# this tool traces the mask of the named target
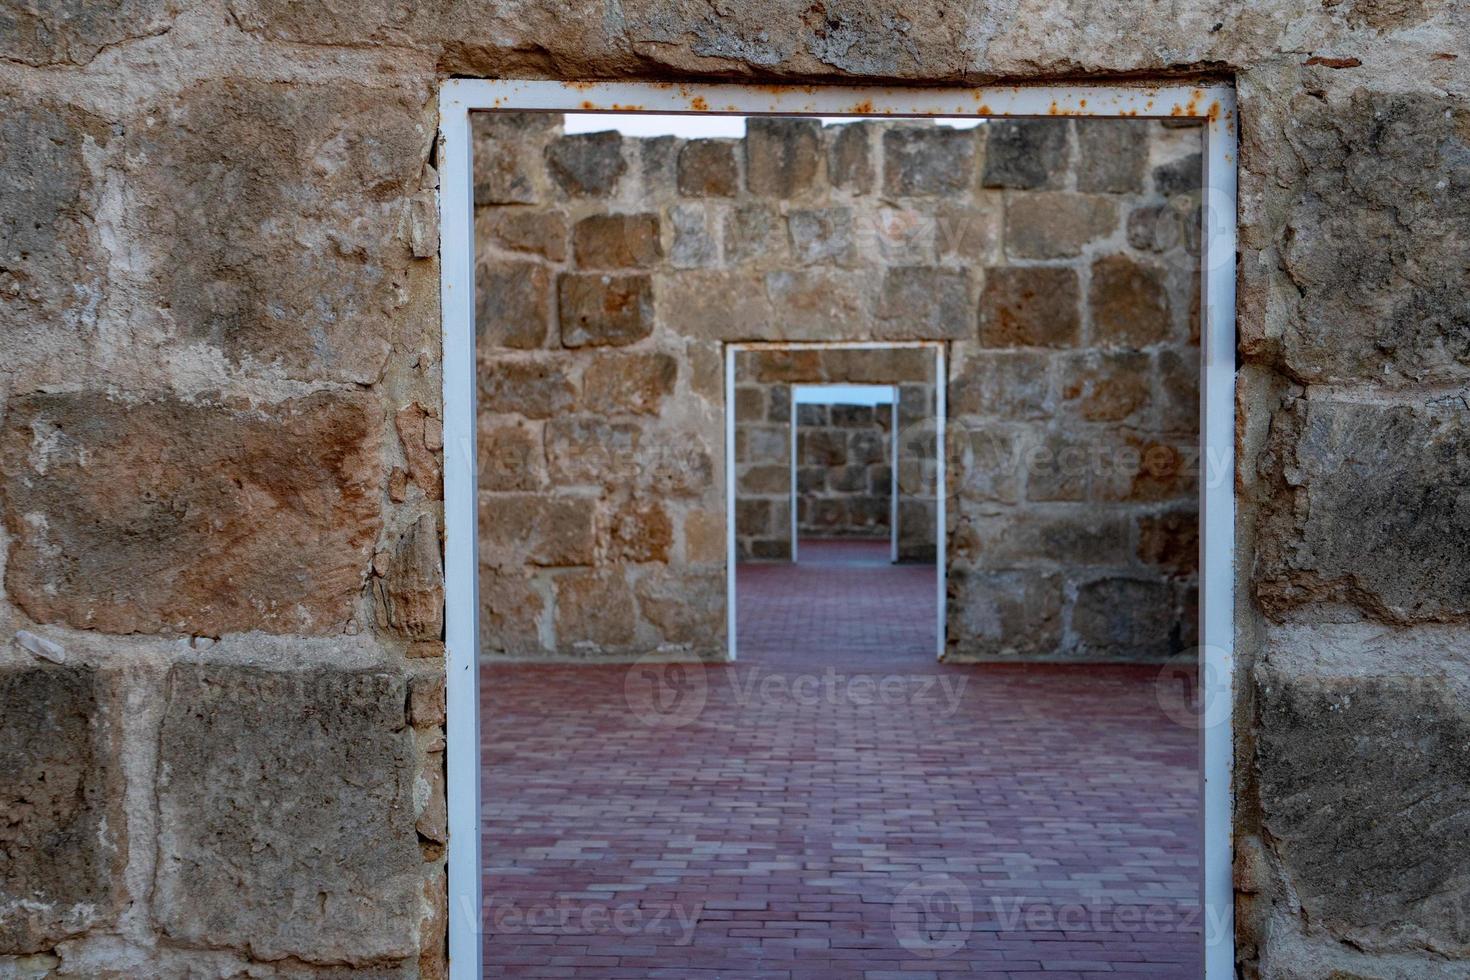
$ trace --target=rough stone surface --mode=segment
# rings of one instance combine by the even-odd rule
[[[987,149],[982,177],[983,186],[1020,189],[1053,188],[1061,185],[1067,167],[1070,145],[1066,121],[1059,120],[1004,120],[987,124]]]
[[[162,315],[180,337],[218,349],[231,363],[278,370],[289,376],[372,382],[382,368],[395,320],[404,315],[404,282],[412,256],[397,230],[403,217],[395,196],[414,192],[433,127],[418,103],[404,94],[347,84],[323,85],[221,80],[190,87],[128,125],[126,154],[131,164],[128,221],[149,229],[149,242],[134,261],[144,262]]]
[[[425,513],[401,536],[390,554],[384,574],[377,587],[385,624],[406,638],[413,640],[438,640],[442,634],[444,622],[444,580],[439,535],[434,517]]]
[[[88,149],[107,144],[111,134],[103,119],[50,103],[0,97],[0,144],[7,148],[0,160],[0,234],[0,295],[5,296],[0,322],[8,333],[36,334],[36,320],[55,320],[58,330],[72,336],[79,330],[94,330],[106,284],[105,262],[99,251],[93,218],[99,202],[98,190],[85,160]],[[4,13],[0,13],[0,36],[11,37],[5,30]],[[16,16],[20,8],[7,7]]]
[[[744,141],[747,187],[752,194],[789,198],[808,190],[816,180],[820,158],[820,124],[817,120],[792,118],[752,118],[747,121],[747,135]]]
[[[1011,257],[1029,259],[1052,259],[1079,255],[1088,244],[1113,232],[1118,222],[1116,208],[1106,196],[1048,193],[1012,195],[1006,211],[1006,248]]]
[[[477,343],[486,347],[533,349],[544,345],[547,335],[550,312],[550,279],[545,267],[533,262],[489,262],[479,265],[476,271],[476,329]]]
[[[6,871],[0,883],[0,951],[23,954],[47,951],[58,942],[108,921],[113,910],[117,873],[116,861],[126,834],[116,807],[119,790],[102,678],[94,668],[82,666],[23,665],[0,668],[0,813],[0,854]]]
[[[360,395],[323,393],[272,405],[239,408],[162,399],[132,404],[95,393],[30,394],[11,399],[0,439],[0,466],[9,488],[4,501],[6,526],[14,541],[6,571],[6,591],[33,619],[114,633],[189,633],[214,635],[241,630],[310,634],[337,633],[352,616],[352,605],[365,580],[380,522],[379,499],[386,475],[379,453],[381,422],[371,417],[368,399]]]
[[[865,122],[854,122],[837,127],[828,151],[828,172],[830,181],[835,188],[844,189],[860,194],[867,194],[873,189],[874,169],[871,156],[872,126]]]
[[[1038,267],[988,268],[980,304],[979,335],[981,344],[990,347],[1063,347],[1075,344],[1080,329],[1079,286],[1076,272],[1067,268]]]
[[[482,209],[476,215],[477,236],[482,228],[487,236],[498,246],[512,251],[532,253],[557,262],[563,261],[567,254],[567,218],[564,212],[515,209]]]
[[[578,266],[586,269],[609,268],[645,268],[662,255],[658,216],[650,213],[631,214],[591,215],[577,223],[573,230],[573,249]]]
[[[547,145],[545,153],[550,175],[562,190],[573,197],[605,197],[611,194],[628,168],[622,152],[622,136],[616,131],[603,132],[559,137]]]
[[[595,509],[590,498],[533,494],[500,494],[481,498],[479,512],[480,562],[499,568],[513,568],[527,565],[554,566],[586,565],[594,561],[596,545]]]
[[[1123,256],[1111,256],[1094,262],[1089,290],[1089,301],[1092,309],[1094,332],[1103,343],[1140,346],[1167,340],[1171,329],[1172,321],[1163,269],[1156,266],[1137,262]]]
[[[885,270],[877,310],[881,322],[880,331],[885,339],[963,339],[973,335],[974,317],[967,270],[930,267],[896,267]]]
[[[1263,470],[1272,477],[1274,494],[1262,512],[1255,592],[1266,613],[1280,620],[1313,603],[1345,603],[1367,617],[1396,624],[1470,619],[1470,578],[1465,574],[1470,510],[1461,491],[1470,479],[1470,454],[1461,410],[1453,401],[1437,409],[1311,400],[1277,416]]]
[[[1135,193],[1143,190],[1143,180],[1149,152],[1149,145],[1141,129],[1125,120],[1079,119],[1074,123],[1079,149],[1079,159],[1076,173],[1077,189],[1084,192]]]
[[[1085,654],[1103,659],[1146,659],[1161,660],[1180,651],[1184,646],[1172,608],[1174,593],[1168,585],[1157,581],[1122,578],[1109,578],[1090,583],[1080,588],[1072,616],[1072,627]]]
[[[545,358],[530,359],[483,359],[479,377],[480,405],[484,410],[494,413],[517,413],[532,419],[547,419],[570,409],[575,403],[576,389],[566,372],[553,361]]]
[[[584,648],[594,651],[616,651],[632,644],[635,638],[636,610],[633,594],[625,578],[620,574],[605,570],[588,569],[569,572],[554,578],[556,598],[555,626],[558,643],[573,651]]]
[[[1256,691],[1262,717],[1258,761],[1265,829],[1305,914],[1336,938],[1365,949],[1422,949],[1462,959],[1470,952],[1470,884],[1459,861],[1444,859],[1460,849],[1470,796],[1462,775],[1470,764],[1470,719],[1465,692],[1442,677],[1394,675],[1371,677],[1316,676],[1266,668],[1258,673]]]
[[[929,128],[890,129],[883,134],[884,172],[884,190],[888,195],[913,196],[956,195],[968,191],[973,183],[976,153],[976,139],[973,131],[933,126]]]
[[[600,346],[623,346],[648,336],[653,328],[653,287],[646,275],[563,274],[558,280],[558,298],[562,345],[567,347]]]
[[[583,377],[583,404],[588,410],[608,414],[625,413],[657,415],[665,398],[673,393],[678,374],[678,360],[671,355],[657,353],[653,354],[606,354],[589,364]]]
[[[368,966],[417,957],[418,902],[423,884],[413,800],[414,747],[406,716],[407,690],[404,678],[389,671],[347,671],[326,667],[289,671],[229,665],[178,664],[169,671],[158,738],[157,800],[160,830],[152,909],[164,933],[177,942],[238,950],[260,960],[293,957],[309,963]]]
[[[8,4],[0,9],[0,56],[33,66],[73,66],[89,64],[103,49],[120,43],[161,34],[167,30],[180,5],[172,0],[122,0],[118,2],[100,4],[72,1],[44,5]]]
[[[683,195],[705,197],[732,197],[738,192],[739,178],[735,146],[732,142],[720,140],[692,140],[680,149],[677,160],[678,172],[677,181],[679,192]]]

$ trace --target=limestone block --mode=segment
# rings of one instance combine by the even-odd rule
[[[578,266],[585,269],[645,268],[655,263],[662,255],[658,214],[643,212],[630,214],[601,214],[588,216],[577,223],[573,230],[573,251]]]
[[[610,130],[602,132],[564,136],[555,139],[546,146],[545,157],[548,171],[558,186],[571,197],[607,197],[613,193],[619,180],[629,167],[623,155],[622,136],[616,131]]]
[[[979,335],[982,345],[989,347],[1067,347],[1077,343],[1081,327],[1079,304],[1080,289],[1076,272],[1068,268],[1039,267],[988,268],[980,303]]]
[[[617,275],[579,274],[567,273],[558,277],[558,299],[562,345],[573,348],[591,346],[621,346],[633,343],[649,335],[654,327],[654,292],[649,276],[642,274]]]
[[[365,966],[417,957],[423,866],[415,824],[413,785],[418,766],[406,714],[406,678],[392,672],[319,667],[292,672],[233,665],[179,664],[170,669],[158,742],[157,797],[159,832],[152,912],[162,931],[176,942],[239,950],[261,961],[293,957],[311,963]]]
[[[680,148],[677,160],[677,185],[680,194],[699,197],[732,197],[737,193],[739,180],[734,141],[706,139],[690,140]]]
[[[644,415],[657,415],[664,400],[673,393],[678,373],[678,359],[665,353],[640,354],[624,354],[604,353],[597,355],[584,371],[582,404],[588,410],[602,414],[630,413]]]
[[[590,498],[566,495],[522,494],[500,494],[481,497],[479,504],[480,563],[502,569],[514,569],[523,565],[554,566],[588,565],[594,560],[596,547],[596,502]]]
[[[1118,218],[1115,202],[1106,195],[1051,192],[1014,194],[1008,204],[1005,221],[1005,249],[1011,257],[1029,259],[1049,259],[1076,256],[1090,243],[1110,235],[1117,228]]]
[[[633,593],[621,568],[575,570],[560,575],[554,580],[555,598],[555,627],[559,653],[564,654],[601,651],[616,651],[634,643],[637,615]]]
[[[479,405],[481,410],[494,413],[516,413],[531,419],[546,419],[570,410],[575,403],[576,390],[559,359],[553,357],[533,358],[482,357],[478,374],[479,390]]]
[[[747,120],[747,134],[745,140],[747,186],[751,194],[787,198],[794,197],[812,188],[817,178],[820,159],[821,125],[816,119],[755,117]]]
[[[215,636],[239,630],[313,634],[340,632],[365,581],[381,520],[380,501],[386,475],[381,453],[381,409],[371,395],[343,392],[321,393],[270,405],[232,407],[167,399],[130,404],[93,391],[22,395],[11,400],[5,420],[0,465],[6,481],[5,522],[13,541],[6,572],[7,592],[33,619],[114,633],[182,632]]]
[[[1163,660],[1183,649],[1182,627],[1175,609],[1174,590],[1166,581],[1112,577],[1088,582],[1078,587],[1070,624],[1078,640],[1078,653],[1088,657],[1112,660]]]
[[[1064,182],[1070,151],[1067,120],[1002,120],[986,124],[986,148],[982,182],[985,187],[1028,189],[1059,187]]]
[[[1137,193],[1143,191],[1143,179],[1149,151],[1148,127],[1133,120],[1093,119],[1076,119],[1074,125],[1079,147],[1079,160],[1077,174],[1077,189],[1084,192]]]
[[[908,126],[886,130],[883,135],[884,171],[884,193],[891,196],[953,196],[968,192],[973,187],[977,144],[975,131],[935,125],[927,128]]]
[[[1093,262],[1087,301],[1092,311],[1094,337],[1097,343],[1113,346],[1141,347],[1167,340],[1171,333],[1172,325],[1165,273],[1160,267],[1135,261],[1123,255],[1112,255]]]

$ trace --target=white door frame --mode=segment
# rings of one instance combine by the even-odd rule
[[[482,975],[481,807],[478,698],[478,616],[475,443],[475,291],[470,112],[479,109],[780,115],[998,118],[1073,116],[1201,119],[1204,139],[1202,264],[1200,597],[1203,892],[1206,979],[1229,980],[1234,974],[1232,851],[1232,749],[1233,659],[1235,289],[1237,130],[1235,90],[1228,85],[1128,84],[957,88],[801,86],[447,79],[440,85],[438,142],[444,417],[448,823],[449,951],[451,980],[478,980]],[[944,492],[937,495],[943,527]]]
[[[809,389],[838,388],[848,390],[859,389],[875,395],[880,390],[887,395],[887,401],[874,401],[871,405],[876,410],[882,403],[890,407],[890,546],[891,562],[898,562],[898,469],[897,464],[899,443],[897,427],[900,390],[898,384],[846,384],[838,382],[817,382],[813,383],[791,383],[790,388],[790,491],[789,495],[791,563],[798,562],[799,523],[797,516],[798,492],[798,430],[797,407],[801,404],[857,404],[842,401],[802,400],[799,394]]]

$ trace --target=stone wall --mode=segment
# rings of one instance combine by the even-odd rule
[[[736,544],[739,560],[790,560],[791,441],[790,413],[792,385],[806,383],[898,384],[900,389],[900,560],[933,561],[937,510],[934,491],[933,430],[935,353],[920,348],[753,350],[736,354]],[[801,534],[819,537],[889,537],[892,441],[889,409],[804,405],[805,420],[798,425],[798,516]]]
[[[408,533],[431,510],[438,444],[430,407],[440,404],[431,153],[434,85],[448,75],[862,84],[1228,78],[1238,86],[1241,147],[1235,821],[1239,974],[1269,980],[1359,976],[1460,977],[1465,973],[1467,876],[1455,835],[1465,806],[1456,746],[1470,716],[1470,586],[1454,571],[1470,564],[1456,468],[1466,442],[1461,391],[1470,379],[1465,245],[1470,235],[1470,14],[1450,0],[1180,4],[1164,17],[1154,5],[1021,0],[829,5],[775,2],[742,5],[503,3],[310,7],[273,0],[0,6],[0,213],[4,415],[49,455],[58,396],[158,453],[138,455],[167,493],[121,494],[102,479],[70,491],[46,487],[50,466],[9,459],[0,492],[32,503],[5,531],[3,808],[24,815],[7,837],[0,969],[72,976],[441,975],[445,916],[435,823],[442,797],[436,686],[444,676],[425,631],[388,609],[428,609],[433,577],[424,536]],[[319,529],[325,503],[290,489],[321,486],[318,466],[353,486],[351,448],[329,462],[281,453],[258,481],[217,471],[224,447],[358,413],[367,485],[383,519],[354,534]],[[177,885],[208,832],[178,819],[180,802],[220,801],[194,780],[198,755],[233,766],[231,808],[209,805],[233,882],[248,886],[251,927],[231,932],[235,896],[213,893],[204,908]],[[212,727],[195,680],[209,670],[247,686],[259,675],[350,685],[366,669],[390,682],[358,695],[380,708],[341,722],[331,687],[259,688],[263,725]],[[232,536],[176,533],[191,518],[204,530],[218,516],[238,533],[279,539],[268,564],[198,583],[199,551]],[[309,752],[353,752],[369,732],[377,783],[307,763]],[[345,816],[325,866],[321,836],[288,815],[326,806]],[[55,480],[86,481],[96,438],[85,431]],[[387,911],[371,933],[332,913],[350,903]],[[128,587],[144,556],[150,584],[112,601],[96,575]],[[407,875],[424,890],[416,903],[400,902],[411,854],[430,855]],[[414,831],[400,819],[405,781],[413,786]],[[250,767],[281,773],[269,785],[246,782]],[[23,546],[34,553],[29,569],[9,570]]]
[[[1197,443],[1197,274],[1198,130],[1147,122],[1002,121],[962,130],[921,122],[864,122],[828,128],[811,119],[750,119],[744,140],[626,139],[612,131],[566,137],[555,114],[479,113],[475,123],[480,365],[482,628],[487,655],[524,658],[722,657],[725,590],[723,548],[700,551],[700,534],[723,524],[721,340],[933,340],[949,345],[951,606],[947,656],[964,659],[1162,660],[1193,645],[1196,520],[1191,448]],[[737,536],[751,556],[789,556],[789,422],[746,422],[737,429]],[[906,349],[899,375],[859,363],[873,351],[824,351],[737,373],[736,384],[866,380],[887,383],[928,379],[933,353]],[[934,526],[933,488],[916,487],[899,524],[919,533]],[[903,436],[913,464],[934,456],[923,430]],[[902,557],[933,558],[932,536],[903,542]],[[932,422],[932,393],[915,392],[924,402],[904,427]]]

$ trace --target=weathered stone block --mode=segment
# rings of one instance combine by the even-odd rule
[[[516,570],[524,565],[555,566],[591,565],[596,549],[596,501],[590,498],[566,495],[520,494],[481,496],[479,503],[480,563],[494,568]]]
[[[962,565],[951,568],[948,577],[948,614],[951,625],[948,640],[948,656],[955,659],[1002,659],[1043,656],[1055,653],[1060,646],[1063,601],[1061,576],[1057,573],[1025,570],[983,571]]]
[[[179,10],[177,0],[127,0],[101,5],[75,0],[44,5],[9,4],[0,13],[0,57],[33,66],[64,65],[86,65],[102,50],[115,44],[163,33]]]
[[[444,622],[444,580],[439,537],[435,518],[425,513],[399,539],[389,555],[382,578],[374,584],[382,625],[411,640],[438,640],[442,634]]]
[[[940,256],[955,257],[984,265],[998,264],[1001,260],[1004,209],[998,192],[992,197],[984,196],[979,198],[974,206],[945,203],[940,206],[935,215],[935,237]]]
[[[738,191],[739,180],[734,141],[701,139],[688,142],[679,150],[677,184],[679,193],[688,196],[711,197],[733,197]]]
[[[408,466],[408,474],[429,500],[442,499],[443,487],[440,453],[442,449],[442,422],[415,401],[395,412],[394,421]]]
[[[847,123],[831,128],[828,152],[828,174],[831,185],[857,195],[871,193],[874,181],[871,153],[871,133],[874,125],[868,121]]]
[[[559,575],[554,581],[555,599],[554,617],[558,651],[564,654],[582,652],[615,651],[634,643],[637,617],[633,594],[622,569],[587,569]]]
[[[1125,578],[1106,578],[1079,585],[1071,619],[1072,629],[1077,638],[1077,653],[1085,657],[1109,660],[1163,660],[1183,649],[1181,622],[1175,608],[1175,595],[1172,585],[1163,581]]]
[[[1060,186],[1065,177],[1070,149],[1066,120],[1001,120],[985,125],[987,143],[981,184],[986,187],[1029,189]]]
[[[1016,420],[1043,417],[1049,413],[1049,357],[1044,353],[1019,351],[977,352],[966,357],[950,381],[948,410],[952,416],[987,415]]]
[[[1200,426],[1200,357],[1197,348],[1190,347],[1182,351],[1168,349],[1158,352],[1159,391],[1162,398],[1160,409],[1160,429],[1165,432],[1198,433]]]
[[[736,388],[735,395],[735,413],[737,422],[759,422],[765,420],[767,415],[765,389],[759,386],[749,385],[741,385]]]
[[[846,207],[830,207],[826,208],[792,210],[787,217],[787,225],[794,259],[804,264],[832,264],[843,265],[851,263],[855,257],[852,210]]]
[[[406,717],[406,678],[393,672],[323,668],[288,672],[241,666],[180,664],[170,669],[158,744],[157,806],[160,832],[151,911],[162,929],[175,942],[239,950],[260,961],[292,957],[310,963],[368,966],[416,957],[423,867],[416,830],[413,785],[418,763]]]
[[[811,188],[816,180],[820,156],[821,124],[815,119],[753,117],[747,120],[747,133],[745,141],[747,187],[752,194],[788,198],[796,196]]]
[[[606,197],[611,195],[628,167],[623,155],[621,133],[611,131],[565,136],[556,139],[547,145],[545,155],[548,171],[559,187],[572,197]]]
[[[988,268],[980,304],[979,335],[982,345],[992,347],[1065,347],[1076,344],[1080,333],[1080,289],[1076,272],[1068,268],[1040,267]]]
[[[1351,677],[1309,675],[1268,667],[1258,671],[1256,687],[1260,718],[1256,739],[1262,818],[1304,915],[1341,942],[1371,950],[1422,949],[1463,958],[1470,949],[1470,889],[1461,860],[1470,795],[1464,775],[1470,768],[1470,712],[1464,694],[1439,677],[1405,676]]]
[[[718,262],[718,246],[710,227],[711,215],[703,204],[677,205],[669,209],[669,218],[675,235],[670,255],[670,264],[679,269],[713,266]]]
[[[763,337],[770,333],[773,318],[762,274],[740,270],[692,270],[657,277],[655,289],[658,297],[658,312],[662,324],[680,335],[706,340],[737,340]]]
[[[881,330],[885,339],[966,339],[973,335],[975,321],[970,298],[969,270],[933,267],[910,266],[887,268],[884,273],[877,313],[883,322]]]
[[[548,136],[555,118],[549,114],[512,112],[471,113],[473,148],[472,158],[474,203],[478,207],[502,204],[530,204],[539,202],[543,193],[541,150],[544,139]]]
[[[1154,168],[1153,177],[1155,191],[1159,194],[1167,197],[1201,190],[1203,174],[1202,154],[1196,153],[1178,159]]]
[[[351,83],[293,84],[225,79],[192,84],[126,127],[129,192],[123,211],[146,247],[129,260],[151,277],[158,302],[182,336],[218,348],[233,363],[277,370],[293,377],[375,383],[412,293],[404,286],[413,258],[401,230],[405,204],[418,192],[434,129],[421,99],[405,89],[358,86]]]
[[[1264,186],[1280,188],[1265,207],[1279,208],[1284,217],[1274,235],[1291,289],[1271,311],[1280,323],[1280,355],[1292,376],[1305,382],[1326,383],[1337,381],[1409,384],[1438,380],[1462,384],[1470,371],[1470,271],[1462,260],[1470,238],[1470,130],[1463,103],[1451,109],[1444,100],[1428,93],[1386,94],[1358,88],[1345,97],[1301,94],[1284,108],[1294,122],[1278,131],[1289,148]]]
[[[949,478],[960,495],[968,500],[1014,503],[1020,501],[1024,459],[1016,434],[998,427],[966,426],[950,442],[959,452],[952,451]]]
[[[590,411],[607,414],[625,413],[657,415],[664,399],[673,393],[678,373],[678,360],[671,355],[662,353],[642,354],[608,354],[598,354],[588,366],[583,376],[583,406]]]
[[[656,501],[637,502],[629,501],[620,506],[609,518],[607,557],[612,562],[668,562],[673,539],[673,526],[667,511]]]
[[[5,202],[0,215],[0,294],[6,298],[0,308],[0,323],[8,335],[37,333],[37,323],[65,324],[72,330],[93,328],[105,285],[105,262],[88,216],[98,207],[98,194],[84,156],[90,147],[106,145],[111,134],[102,119],[30,98],[22,100],[0,99],[0,144],[8,148],[0,163],[0,192]],[[4,28],[5,14],[0,13],[0,38],[13,39]],[[24,7],[11,7],[19,18]]]
[[[602,346],[621,346],[635,342],[651,334],[654,323],[654,295],[651,281],[647,275],[565,274],[558,277],[559,312],[562,344],[567,347]]]
[[[1148,123],[1118,119],[1079,119],[1074,120],[1080,155],[1076,178],[1078,190],[1083,192],[1138,193],[1143,190],[1143,179],[1149,153]]]
[[[547,268],[535,262],[484,262],[476,268],[476,329],[477,343],[486,347],[529,349],[543,347],[546,340],[550,310],[550,278]]]
[[[640,425],[628,422],[613,422],[594,415],[568,415],[556,418],[547,423],[545,430],[545,444],[549,474],[558,486],[578,485],[599,487],[607,483],[628,479],[638,471],[637,452],[642,433]]]
[[[1100,195],[1045,192],[1014,195],[1008,204],[1005,221],[1007,254],[1020,258],[1045,259],[1077,256],[1088,243],[1108,236],[1116,229],[1118,222],[1116,206],[1110,198]]]
[[[1152,360],[1147,353],[1132,351],[1086,351],[1061,357],[1058,367],[1060,380],[1061,409],[1089,422],[1139,422],[1152,406]]]
[[[21,665],[0,669],[0,811],[6,815],[0,828],[0,858],[6,871],[0,881],[0,952],[22,955],[51,949],[56,943],[107,921],[116,911],[114,899],[126,828],[120,809],[122,785],[112,743],[116,736],[106,708],[107,691],[96,669],[78,666]]]
[[[774,271],[765,275],[765,291],[770,301],[770,325],[780,337],[796,339],[827,339],[850,332],[867,319],[864,302],[872,276],[855,272],[816,269]]]
[[[1282,619],[1298,606],[1324,602],[1349,603],[1370,618],[1396,623],[1470,619],[1470,580],[1461,571],[1470,565],[1470,501],[1462,489],[1470,484],[1470,445],[1460,410],[1453,403],[1441,409],[1312,400],[1298,403],[1274,419],[1268,456],[1258,465],[1276,484],[1262,518],[1255,592],[1267,614]]]
[[[635,586],[638,608],[644,619],[658,629],[666,643],[689,645],[699,654],[717,654],[723,652],[726,605],[725,577],[722,570],[681,569],[644,576]]]
[[[781,494],[789,491],[790,475],[790,467],[777,464],[763,464],[750,467],[740,474],[738,488],[741,493],[756,494]]]
[[[674,429],[657,432],[653,438],[643,439],[636,458],[636,487],[640,493],[681,497],[697,497],[709,491],[715,484],[714,464],[706,441],[698,431]]]
[[[1198,571],[1199,548],[1199,516],[1195,507],[1191,506],[1156,514],[1141,515],[1138,520],[1138,557],[1140,561],[1157,566],[1179,575],[1193,575]]]
[[[542,596],[532,585],[523,569],[517,568],[499,569],[482,565],[479,571],[480,601],[480,641],[482,653],[499,654],[511,656],[533,656],[547,652],[540,635],[539,621],[546,604]]]
[[[534,490],[543,486],[546,479],[544,452],[539,431],[521,420],[500,424],[481,418],[477,433],[477,473],[480,490],[488,491]]]
[[[770,204],[756,202],[739,205],[727,214],[724,229],[724,245],[727,262],[745,262],[769,256],[779,256],[784,254],[785,239],[781,232],[781,214]]]
[[[684,536],[684,559],[691,564],[724,562],[726,540],[724,514],[703,510],[691,510],[686,516],[683,524]]]
[[[844,434],[827,429],[798,429],[798,460],[805,465],[838,466],[847,463],[848,444]]]
[[[1168,340],[1171,332],[1171,319],[1165,274],[1162,268],[1137,262],[1122,255],[1112,255],[1093,262],[1088,301],[1092,311],[1094,338],[1098,344],[1139,347]]]
[[[6,572],[7,593],[33,619],[114,633],[184,632],[211,635],[242,630],[310,634],[338,632],[351,617],[353,602],[363,586],[381,519],[379,502],[386,476],[381,456],[381,410],[369,395],[343,393],[318,394],[271,405],[238,408],[166,399],[130,405],[93,392],[22,395],[11,400],[0,439],[0,469],[6,481],[5,522],[13,541]]]
[[[961,195],[973,187],[977,140],[975,131],[935,125],[928,129],[909,126],[886,130],[883,135],[884,169],[884,192],[893,196]]]
[[[573,228],[573,251],[578,266],[585,269],[610,268],[645,268],[655,263],[662,255],[658,214],[646,213],[628,214],[597,214],[581,219]]]
[[[744,537],[764,535],[779,529],[773,526],[771,501],[767,499],[748,498],[736,500],[735,516],[737,535]]]
[[[567,215],[562,211],[512,208],[490,208],[480,210],[476,216],[477,238],[482,237],[505,249],[539,255],[555,262],[562,262],[567,257]]]
[[[544,419],[569,411],[575,402],[575,388],[565,372],[552,358],[516,359],[500,357],[483,360],[478,373],[480,406],[485,411],[495,413],[516,413],[532,419]]]

